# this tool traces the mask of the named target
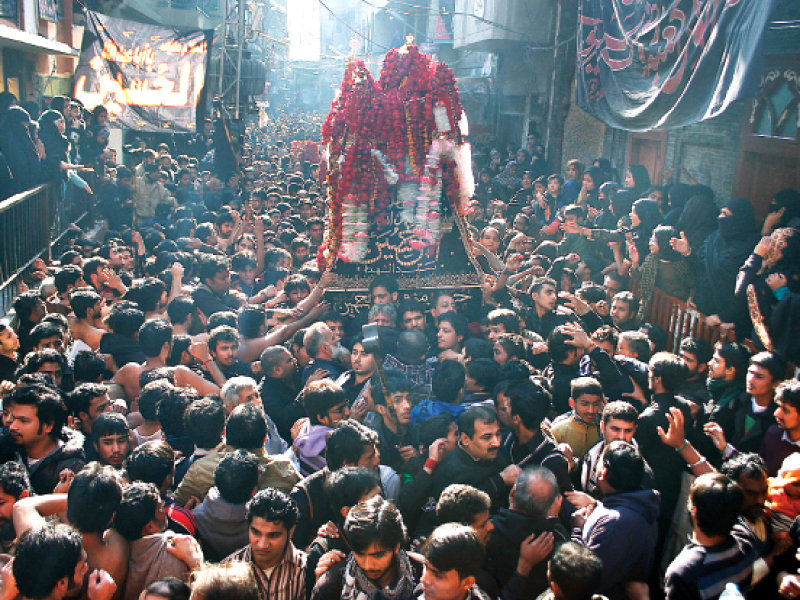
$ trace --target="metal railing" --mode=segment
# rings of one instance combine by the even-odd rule
[[[687,303],[666,294],[659,289],[655,287],[649,308],[647,321],[662,326],[668,335],[667,351],[677,354],[682,340],[686,337],[696,337],[705,339],[713,346],[718,341],[733,341],[735,337],[732,330],[724,330],[718,325],[707,325],[707,316],[690,307]]]
[[[15,195],[0,202],[0,317],[9,313],[13,300],[19,293],[23,274],[38,257],[50,262],[52,251],[62,241],[71,223],[80,224],[88,220],[89,196],[76,188],[49,183]]]

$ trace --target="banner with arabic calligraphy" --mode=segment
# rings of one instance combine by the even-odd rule
[[[212,31],[180,30],[109,17],[92,11],[87,11],[87,20],[79,66],[76,71],[74,97],[90,109],[101,104],[108,108],[111,125],[140,131],[191,132],[195,130],[197,109],[202,103]]]
[[[642,131],[683,126],[718,116],[734,101],[756,91],[762,36],[775,0],[579,0],[576,101],[579,106],[610,126],[631,131]]]

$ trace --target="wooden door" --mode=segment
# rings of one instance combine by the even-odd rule
[[[638,164],[642,165],[647,169],[652,183],[657,184],[661,179],[661,173],[664,167],[664,159],[667,142],[667,132],[648,132],[646,133],[631,133],[628,137],[628,145],[626,155],[626,165]],[[624,179],[624,172],[621,168],[620,177]]]
[[[780,55],[772,57],[764,69],[757,99],[748,104],[742,124],[733,195],[749,198],[755,208],[757,217],[762,218],[767,214],[771,198],[777,192],[786,188],[800,189],[800,129],[798,123],[800,104],[800,86],[797,79],[800,73],[797,67],[800,55]]]

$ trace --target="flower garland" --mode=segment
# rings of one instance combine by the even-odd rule
[[[411,46],[406,51],[391,50],[385,55],[378,83],[373,79],[363,62],[354,60],[348,62],[340,88],[322,129],[322,139],[325,149],[320,171],[328,186],[329,213],[326,243],[319,249],[318,260],[321,268],[331,268],[336,260],[362,262],[368,251],[370,236],[376,236],[393,226],[393,202],[399,203],[401,220],[406,223],[413,235],[409,243],[420,251],[437,243],[443,214],[453,207],[453,212],[461,213],[459,180],[454,162],[461,142],[457,124],[463,112],[452,70]]]

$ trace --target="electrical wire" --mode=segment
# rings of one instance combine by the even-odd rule
[[[373,44],[383,50],[388,51],[389,48],[378,43],[368,38],[364,35],[352,27],[345,21],[337,15],[327,6],[323,0],[318,0],[320,5],[327,11],[339,22],[356,35],[364,40]]]

